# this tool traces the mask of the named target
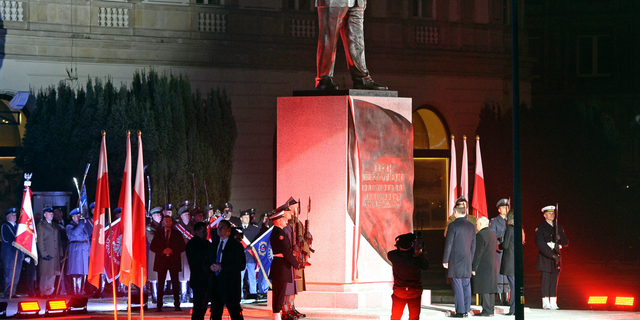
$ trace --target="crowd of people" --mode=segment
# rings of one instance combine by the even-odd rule
[[[274,304],[274,318],[294,320],[305,316],[295,309],[294,298],[303,285],[296,283],[296,273],[302,273],[305,263],[298,257],[293,257],[292,244],[294,226],[303,231],[304,226],[293,217],[298,214],[299,204],[291,197],[285,204],[267,214],[257,214],[254,209],[242,211],[238,217],[233,215],[233,204],[225,203],[219,211],[212,205],[202,208],[194,208],[189,201],[182,202],[175,213],[173,205],[169,204],[149,210],[146,231],[148,254],[146,288],[158,312],[163,312],[165,292],[171,292],[175,311],[182,311],[180,304],[191,300],[193,306],[192,319],[203,319],[210,302],[212,319],[220,319],[225,305],[233,319],[242,319],[241,302],[265,301],[270,285],[270,280],[280,302]],[[6,221],[1,228],[2,243],[1,256],[4,273],[4,299],[15,298],[24,263],[27,273],[26,277],[28,296],[50,298],[55,296],[72,295],[100,296],[104,293],[106,275],[97,289],[87,282],[93,226],[92,220],[94,204],[90,204],[90,212],[84,213],[78,208],[71,210],[68,222],[59,208],[48,207],[34,214],[37,237],[38,263],[12,245],[16,238],[18,209],[12,207],[5,212]],[[247,247],[267,231],[273,226],[271,237],[274,259],[270,271],[261,271],[255,257]],[[113,210],[112,220],[117,222],[121,213],[120,207]],[[117,294],[125,294],[124,285],[116,281]]]

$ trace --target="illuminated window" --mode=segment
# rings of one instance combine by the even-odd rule
[[[414,230],[444,229],[447,217],[448,186],[449,164],[450,159],[449,132],[441,115],[432,107],[424,107],[415,111],[412,116],[414,132]]]

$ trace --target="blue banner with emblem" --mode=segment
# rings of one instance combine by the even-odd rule
[[[272,284],[269,280],[268,276],[272,261],[273,261],[273,255],[270,243],[270,236],[273,229],[273,225],[263,234],[250,244],[250,247],[253,252],[255,257],[257,257],[256,261],[263,275],[269,284],[269,287],[272,288]]]

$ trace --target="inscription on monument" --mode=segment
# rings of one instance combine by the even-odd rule
[[[361,188],[362,196],[362,208],[400,208],[404,193],[404,173],[398,173],[394,172],[394,164],[374,164],[374,172],[363,172]]]

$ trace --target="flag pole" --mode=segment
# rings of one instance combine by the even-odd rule
[[[16,252],[14,260],[13,271],[11,281],[10,294],[8,298],[10,300],[13,295],[13,288],[15,273],[16,266],[17,262],[18,251],[16,248]],[[7,298],[6,296],[5,298]]]
[[[117,320],[117,304],[116,297],[115,272],[113,258],[113,231],[111,218],[111,213],[110,206],[108,209],[107,207],[109,224],[110,225],[109,232],[110,245],[109,252],[110,263],[112,278],[112,292],[114,308],[114,320]]]
[[[128,298],[127,302],[128,306],[128,320],[131,320],[131,283],[129,280],[128,287]]]
[[[140,293],[140,318],[143,319],[144,319],[144,287],[143,285],[140,289],[139,287]],[[142,284],[143,274],[144,268],[141,267],[140,278],[141,281],[140,281]]]

